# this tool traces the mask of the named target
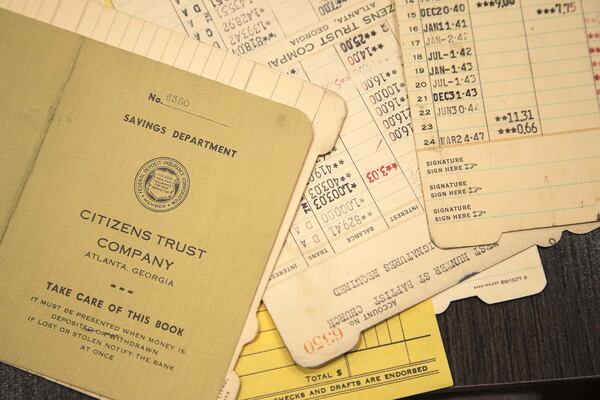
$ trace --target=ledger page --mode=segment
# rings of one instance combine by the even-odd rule
[[[599,220],[600,212],[600,111],[598,61],[600,50],[600,1],[580,0],[561,2],[546,0],[457,0],[398,0],[398,25],[405,65],[405,72],[429,227],[433,241],[440,247],[457,247],[497,241],[503,232]]]

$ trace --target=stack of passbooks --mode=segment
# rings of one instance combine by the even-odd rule
[[[0,164],[0,360],[95,397],[113,399],[393,399],[451,386],[452,378],[435,316],[455,300],[473,295],[491,304],[538,293],[547,283],[536,246],[553,246],[565,231],[587,233],[600,224],[600,2],[589,0],[561,3],[555,1],[403,0],[324,1],[302,0],[205,1],[167,0],[1,0],[0,5]]]

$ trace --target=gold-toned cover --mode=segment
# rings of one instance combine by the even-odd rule
[[[239,336],[312,139],[311,122],[297,110],[28,19],[0,9],[0,51],[5,55],[0,62],[2,96],[0,100],[2,180],[2,239],[0,251],[0,360],[110,398],[181,399],[216,398]]]

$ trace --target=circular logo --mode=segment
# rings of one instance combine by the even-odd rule
[[[189,191],[190,182],[188,172],[182,164],[176,160],[168,157],[159,157],[146,162],[140,169],[136,175],[134,185],[135,194],[140,203],[149,210],[157,212],[164,212],[169,211],[179,206],[185,199]]]

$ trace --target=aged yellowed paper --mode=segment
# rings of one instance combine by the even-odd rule
[[[2,134],[10,136],[38,128],[42,141],[30,171],[25,177],[18,202],[8,217],[0,246],[1,281],[0,286],[1,360],[110,398],[195,398],[198,392],[215,399],[234,352],[313,139],[311,121],[299,110],[138,56],[4,10],[0,10],[0,45],[3,54],[2,69],[4,95],[0,110],[11,128]],[[45,69],[43,62],[59,53],[65,57],[54,69]],[[28,100],[33,97],[47,100],[34,110]]]
[[[261,35],[272,37],[269,41],[247,51],[253,59],[294,76],[299,76],[334,90],[345,98],[348,104],[349,116],[334,150],[318,161],[265,295],[265,301],[295,362],[304,366],[319,365],[351,349],[359,340],[360,332],[413,305],[440,292],[472,275],[537,243],[550,245],[560,238],[561,229],[546,231],[529,231],[505,238],[497,244],[443,252],[431,242],[422,203],[422,194],[412,134],[412,125],[401,68],[401,60],[396,29],[394,4],[388,0],[338,4],[335,10],[320,9],[303,0],[295,0],[282,5],[276,1],[262,1],[224,12],[225,7],[208,5],[203,11],[212,17],[222,36],[230,24],[258,7],[267,11],[251,23],[243,21],[229,32],[231,40],[216,44],[235,53],[239,49],[230,43],[237,31],[247,41],[253,41],[240,32],[260,20],[268,27],[267,31],[250,35],[256,42]],[[214,29],[212,25],[192,12],[191,8],[182,3],[178,17],[160,1],[145,9],[135,0],[122,5],[129,10],[153,19],[165,13],[171,16],[160,21],[176,26],[179,16],[186,31],[192,22],[196,29]],[[310,353],[303,346],[337,326],[345,330],[344,338]],[[572,228],[583,232],[592,228],[588,226]],[[291,14],[290,9],[305,10],[295,16]],[[289,33],[301,25],[303,30]]]
[[[432,239],[436,245],[445,248],[496,242],[504,232],[600,220],[600,108],[598,64],[600,37],[600,2],[593,0],[578,0],[566,2],[519,0],[486,1],[472,0],[449,1],[398,0],[397,5],[399,31],[428,222]]]

